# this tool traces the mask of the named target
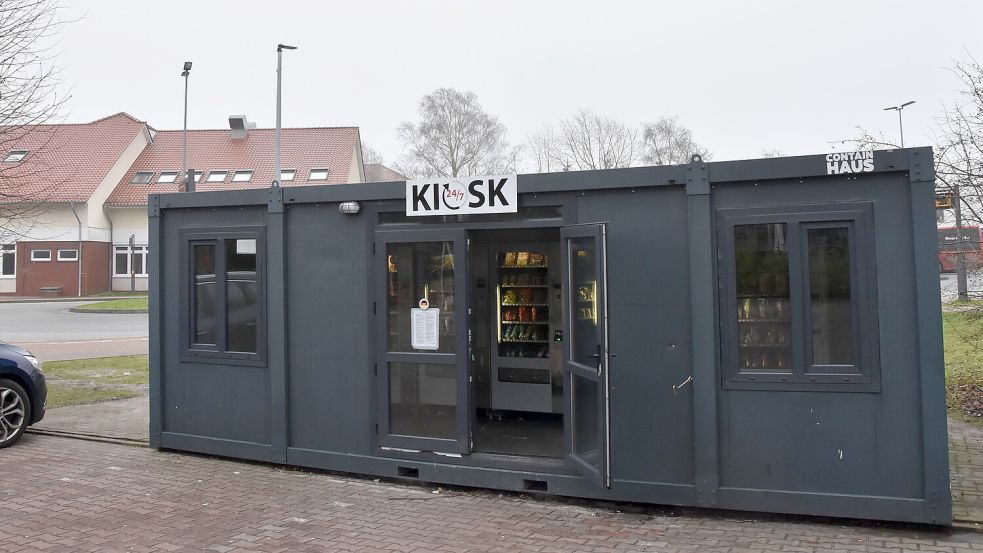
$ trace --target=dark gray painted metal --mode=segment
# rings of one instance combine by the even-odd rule
[[[273,186],[268,189],[269,197],[267,223],[266,273],[269,277],[266,284],[268,321],[276,321],[274,325],[265,325],[267,344],[269,375],[272,449],[275,461],[285,463],[287,459],[287,448],[289,441],[287,381],[289,376],[287,342],[289,319],[286,311],[287,305],[286,271],[289,244],[286,240],[285,221],[286,216],[283,201],[283,189],[279,186]]]
[[[689,287],[690,331],[689,343],[691,350],[694,435],[694,473],[698,504],[705,506],[717,505],[718,462],[717,392],[718,388],[717,365],[717,348],[708,346],[719,343],[716,334],[717,299],[714,278],[716,257],[710,197],[709,173],[707,165],[697,155],[686,169],[687,218],[688,226],[687,230],[689,258],[688,269],[690,277]],[[683,393],[691,393],[683,387]]]
[[[155,446],[269,461],[284,460],[290,464],[396,477],[398,467],[418,468],[421,480],[520,490],[524,479],[546,480],[549,493],[595,498],[941,523],[950,522],[935,247],[929,163],[930,149],[876,152],[874,173],[826,176],[824,155],[704,164],[688,178],[690,166],[519,176],[520,204],[562,205],[564,224],[608,221],[610,348],[618,356],[610,361],[613,480],[608,490],[561,462],[470,454],[458,459],[427,453],[379,451],[375,432],[378,404],[372,307],[373,241],[379,209],[402,209],[403,182],[283,188],[283,214],[265,190],[154,196],[150,199],[151,228],[152,437]],[[883,390],[874,393],[794,392],[722,389],[719,377],[715,256],[715,214],[718,209],[797,206],[833,202],[872,202]],[[181,361],[180,271],[161,269],[180,265],[182,229],[250,225],[267,227],[267,299],[285,307],[268,309],[269,368]],[[337,203],[355,199],[364,205],[359,216],[340,215]],[[274,265],[278,225],[282,230],[280,272]],[[694,383],[673,393],[673,387],[693,375]],[[492,223],[468,223],[464,228],[494,228]],[[286,421],[274,412],[286,408]]]
[[[934,523],[947,523],[952,519],[949,469],[947,424],[945,398],[944,364],[942,346],[942,326],[939,281],[937,273],[938,247],[935,231],[933,154],[930,148],[918,148],[908,152],[912,223],[913,227],[914,269],[917,291],[915,298],[917,312],[914,321],[918,330],[918,364],[921,369],[921,407],[925,489],[924,496],[927,500],[926,519]]]
[[[162,374],[166,348],[162,342],[162,336],[164,327],[161,323],[163,290],[161,284],[162,267],[161,234],[163,223],[159,207],[159,196],[153,196],[148,199],[148,224],[150,251],[148,252],[149,292],[148,307],[149,339],[148,348],[153,354],[149,356],[149,379],[150,389],[149,406],[150,418],[149,439],[151,447],[157,448],[161,447],[160,439],[162,416],[162,397],[163,393]]]

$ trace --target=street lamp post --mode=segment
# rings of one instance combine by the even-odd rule
[[[909,101],[897,106],[884,108],[885,111],[896,110],[898,114],[899,121],[900,139],[900,145],[903,149],[904,145],[903,129],[902,116],[901,112],[905,107],[915,103],[915,101]]]
[[[187,174],[187,118],[188,96],[188,78],[192,65],[192,61],[186,61],[183,65],[183,70],[181,74],[184,78],[185,83],[184,100],[184,119],[183,130],[182,153],[182,169],[181,178],[184,182],[183,191],[194,191],[194,186],[193,179],[188,179]]]
[[[281,167],[281,99],[282,77],[282,54],[283,50],[294,50],[298,47],[278,44],[277,49],[278,58],[277,63],[277,80],[276,103],[276,118],[275,141],[275,159],[274,178],[272,184],[273,188],[281,185],[280,179]]]

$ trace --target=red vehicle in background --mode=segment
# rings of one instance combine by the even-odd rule
[[[955,272],[960,255],[964,260],[967,270],[973,270],[983,267],[983,251],[981,251],[981,229],[977,226],[965,226],[961,227],[938,227],[939,262],[940,272]]]

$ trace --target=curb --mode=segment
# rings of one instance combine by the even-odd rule
[[[91,297],[93,296],[44,298],[36,297],[18,298],[12,297],[10,300],[0,295],[0,305],[6,304],[25,303],[49,303],[72,302],[105,301],[120,299],[143,299],[149,297],[145,295],[139,295],[135,296],[107,296]]]
[[[88,309],[83,306],[71,308],[68,311],[75,313],[102,314],[146,314],[150,311],[146,309],[119,309],[115,310],[111,309]]]

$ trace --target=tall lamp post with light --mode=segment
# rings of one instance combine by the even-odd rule
[[[183,135],[182,144],[182,169],[181,178],[184,182],[183,191],[194,192],[194,185],[193,178],[188,179],[187,158],[187,120],[188,98],[188,79],[192,65],[192,61],[186,61],[183,65],[183,70],[181,74],[185,81],[184,100]]]
[[[909,101],[904,103],[899,106],[895,106],[884,108],[885,111],[896,110],[898,114],[899,121],[900,139],[900,145],[903,149],[904,145],[903,129],[902,116],[902,111],[905,107],[915,103],[915,101]]]
[[[281,44],[277,44],[277,80],[276,103],[276,118],[275,141],[275,159],[274,178],[272,184],[273,188],[281,185],[280,177],[281,169],[281,100],[282,78],[282,54],[283,50],[296,50],[297,46],[292,46]]]

